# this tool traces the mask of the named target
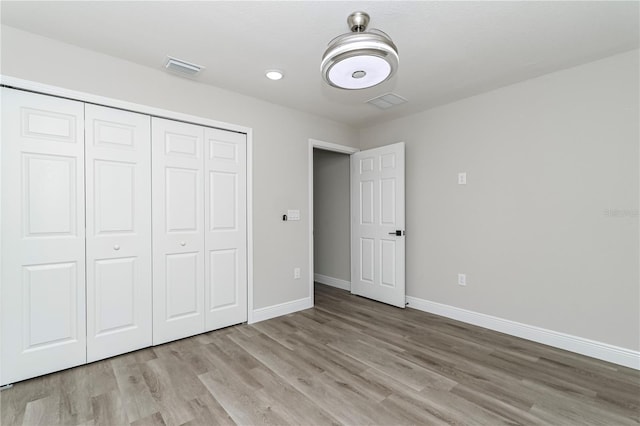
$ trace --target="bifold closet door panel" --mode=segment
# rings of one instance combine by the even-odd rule
[[[205,128],[205,224],[206,228],[205,247],[205,287],[206,331],[212,330],[247,321],[247,235],[246,212],[246,134],[210,128]]]
[[[151,118],[146,115],[100,106],[85,104],[86,200],[87,306],[87,360],[90,362],[152,345],[152,282],[151,241]]]
[[[0,384],[7,384],[85,363],[86,359],[85,285],[84,144],[83,120],[84,106],[78,102],[6,88],[2,88],[2,136],[1,153],[2,207],[1,346]]]
[[[204,160],[204,127],[153,117],[152,121],[153,243],[153,345],[204,332],[204,178],[203,174]]]

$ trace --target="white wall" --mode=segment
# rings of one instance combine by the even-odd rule
[[[357,133],[348,126],[242,95],[212,87],[129,62],[42,37],[3,25],[1,50],[2,60],[0,72],[4,75],[30,80],[61,87],[245,126],[253,128],[254,284],[254,309],[309,297],[309,288],[307,279],[293,280],[293,267],[302,268],[302,277],[308,277],[309,244],[307,231],[308,221],[308,139],[330,140],[343,145],[353,146],[357,140]],[[301,210],[301,222],[285,222],[281,220],[283,212],[294,207]]]
[[[313,167],[314,179],[314,273],[350,282],[350,155],[318,149],[314,149],[314,163]]]
[[[360,147],[364,149],[400,141],[406,141],[407,238],[407,295],[631,349],[640,350],[639,205],[639,54],[633,51],[516,84],[405,118],[363,129],[360,134]],[[464,171],[469,175],[466,187],[457,185],[457,173]],[[467,287],[457,286],[457,273],[467,273]]]

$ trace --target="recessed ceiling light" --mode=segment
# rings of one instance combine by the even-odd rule
[[[271,80],[279,80],[283,78],[284,74],[282,71],[278,70],[267,70],[265,73],[266,77]]]

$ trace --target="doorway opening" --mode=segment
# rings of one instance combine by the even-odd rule
[[[405,142],[399,142],[362,151],[352,148],[310,139],[309,144],[309,272],[309,293],[313,304],[314,280],[341,288],[348,288],[350,293],[402,308],[406,307],[405,273]],[[318,186],[314,191],[314,173],[320,186],[328,183],[328,188]],[[314,168],[314,152],[317,148],[318,154]],[[314,214],[324,216],[315,221]],[[345,273],[345,262],[349,267],[349,273]],[[319,152],[332,150],[331,154]],[[318,252],[314,256],[314,245]],[[348,161],[343,154],[349,154]],[[339,175],[344,177],[336,181]],[[349,197],[345,203],[347,193]]]
[[[314,282],[328,285],[350,291],[351,272],[350,253],[351,248],[350,213],[350,156],[359,150],[354,148],[316,140],[309,140],[309,194],[310,230],[309,289],[312,299],[314,292]]]

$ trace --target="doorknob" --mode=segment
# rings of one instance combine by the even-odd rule
[[[120,249],[120,246],[117,244],[113,246],[113,249],[117,251],[118,250]]]
[[[389,235],[402,236],[404,233],[405,232],[401,230],[397,230],[393,232],[389,232]]]
[[[181,246],[185,246],[186,244],[186,242],[185,241],[181,241],[180,244]]]

